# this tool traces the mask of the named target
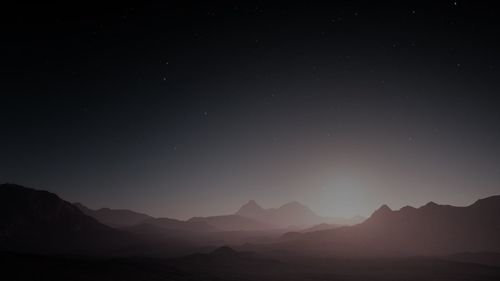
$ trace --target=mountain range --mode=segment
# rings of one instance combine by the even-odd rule
[[[168,230],[189,231],[257,231],[296,228],[308,228],[320,224],[328,224],[333,227],[335,226],[355,224],[361,222],[365,218],[358,216],[348,219],[325,217],[320,216],[315,213],[308,207],[297,202],[293,202],[287,203],[278,208],[265,209],[259,206],[254,200],[251,200],[245,204],[234,214],[202,217],[193,217],[185,221],[168,218],[157,218],[141,213],[125,209],[117,209],[103,208],[95,210],[89,208],[80,203],[73,204],[85,214],[92,217],[103,224],[116,228],[126,228],[131,231],[152,231],[155,227],[162,231]]]
[[[316,218],[308,208],[296,202],[285,205],[277,209],[264,209],[251,201],[243,206],[235,215],[204,217],[196,217],[186,221],[152,217],[120,209],[116,213],[129,215],[133,218],[145,218],[132,225],[122,216],[108,216],[115,210],[106,210],[107,218],[120,217],[121,227],[112,227],[97,220],[92,216],[103,213],[98,211],[82,212],[82,208],[61,199],[55,194],[11,184],[2,184],[0,188],[0,250],[20,252],[98,254],[138,254],[143,255],[173,253],[187,253],[221,246],[231,241],[238,250],[249,250],[260,253],[284,253],[294,255],[319,256],[387,256],[391,257],[412,256],[443,256],[470,253],[456,257],[469,258],[488,252],[500,253],[500,196],[494,196],[478,200],[469,206],[459,207],[430,203],[418,208],[407,206],[395,211],[384,205],[363,222],[352,226],[339,226],[325,223],[295,232],[289,232],[279,237],[285,230],[277,231],[268,223],[277,218],[291,220],[296,216],[298,223],[309,222]],[[259,216],[259,221],[246,216]],[[114,225],[118,221],[106,221]]]
[[[284,242],[273,247],[301,254],[346,256],[439,256],[460,253],[500,252],[500,196],[494,196],[478,200],[470,206],[464,207],[458,207],[447,205],[441,205],[431,202],[419,208],[407,206],[397,210],[391,210],[387,205],[383,205],[362,223],[352,226],[347,226],[328,230],[316,231],[292,235],[288,234]]]
[[[365,218],[358,216],[349,219],[326,217],[319,216],[308,207],[296,201],[285,204],[278,208],[264,209],[253,200],[250,200],[239,209],[236,213],[237,215],[250,218],[270,224],[281,228],[294,226],[297,227],[311,227],[318,224],[325,223],[344,225],[356,224],[362,222]]]
[[[90,253],[104,252],[116,247],[121,247],[131,242],[130,236],[100,223],[93,218],[84,214],[72,204],[61,199],[57,195],[44,191],[27,188],[13,184],[2,184],[0,188],[0,249],[31,252],[58,253],[73,253],[77,252]]]
[[[85,214],[92,217],[103,224],[108,225],[112,227],[124,227],[136,225],[148,220],[152,219],[154,218],[146,214],[140,213],[125,209],[118,209],[102,208],[95,210],[89,208],[80,203],[75,203],[73,204]]]

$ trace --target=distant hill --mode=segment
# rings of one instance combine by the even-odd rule
[[[419,208],[405,207],[395,212],[385,205],[374,212],[370,218],[358,225],[328,230],[318,231],[297,235],[292,240],[278,246],[294,252],[303,254],[352,255],[388,255],[392,256],[433,255],[444,255],[468,252],[500,252],[500,195],[482,199],[467,207],[457,207],[446,205],[441,205],[431,202]]]
[[[74,203],[82,212],[94,218],[98,221],[109,226],[135,233],[144,234],[144,233],[169,234],[187,232],[200,232],[215,231],[219,229],[203,221],[186,221],[168,218],[155,218],[149,215],[125,209],[117,209],[103,208],[96,210],[90,209],[80,203]]]
[[[74,205],[80,209],[85,214],[94,218],[98,221],[106,225],[113,227],[125,227],[139,224],[147,220],[153,219],[154,218],[146,214],[140,213],[125,209],[117,209],[103,208],[96,210],[90,209],[80,203],[74,203]]]
[[[331,218],[330,222],[331,224],[344,225],[353,225],[361,223],[366,220],[366,217],[364,217],[360,215],[358,215],[348,218]]]
[[[323,223],[307,228],[300,231],[303,232],[312,232],[317,231],[334,229],[342,226],[340,226],[340,225],[324,223]]]
[[[167,230],[174,230],[188,232],[201,232],[216,231],[217,228],[204,221],[185,221],[167,218],[152,218],[142,222],[141,225],[153,225],[162,229]]]
[[[258,205],[254,200],[251,200],[244,205],[234,214],[241,216],[254,219],[260,221],[283,228],[292,226],[301,227],[310,227],[318,224],[325,223],[344,225],[349,225],[358,223],[364,220],[364,218],[357,216],[351,219],[324,217],[320,216],[315,213],[308,207],[298,202],[293,202],[287,203],[278,208],[265,209]]]
[[[188,222],[199,222],[197,223],[203,222],[221,231],[250,231],[267,230],[275,228],[274,226],[266,223],[262,222],[249,218],[237,215],[220,215],[222,216],[198,217],[194,217],[188,220]]]
[[[151,242],[173,241],[176,243],[187,243],[198,248],[211,245],[209,239],[214,228],[211,226],[202,222],[193,222],[179,221],[171,219],[161,218],[163,219],[153,219],[139,224],[120,228],[120,230],[130,233],[142,238],[144,240]]]

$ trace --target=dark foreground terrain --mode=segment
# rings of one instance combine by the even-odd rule
[[[228,248],[222,248],[209,254],[198,254],[172,259],[121,258],[113,259],[109,258],[103,259],[96,258],[43,256],[6,253],[0,254],[0,259],[2,280],[75,280],[132,280],[136,281],[145,280],[399,280],[500,280],[500,267],[432,258],[360,259],[343,260],[337,259],[297,259],[279,260],[260,258],[251,253],[237,253]]]

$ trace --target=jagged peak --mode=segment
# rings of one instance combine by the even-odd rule
[[[252,199],[248,201],[245,205],[250,206],[255,206],[260,208],[260,205],[254,200]]]
[[[250,209],[255,210],[255,209],[259,210],[263,210],[263,209],[254,199],[250,200],[240,208],[240,211],[244,209]]]
[[[412,206],[407,205],[403,207],[399,210],[402,211],[408,211],[415,210],[416,208]]]
[[[438,204],[432,201],[429,202],[420,208],[430,208],[434,207],[439,206]]]
[[[240,216],[253,218],[262,216],[265,211],[267,210],[263,209],[260,205],[259,206],[255,200],[249,200],[247,203],[240,207],[238,211],[235,214]]]
[[[392,212],[392,210],[388,205],[384,204],[375,212],[388,212],[386,211]]]
[[[393,211],[388,205],[384,204],[372,213],[372,215],[366,220],[369,221],[373,221],[374,219],[377,220],[393,213]]]

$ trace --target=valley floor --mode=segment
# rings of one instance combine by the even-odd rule
[[[0,254],[0,259],[2,280],[14,281],[19,280],[69,280],[76,281],[91,280],[95,281],[104,280],[194,280],[329,280],[484,280],[500,280],[500,267],[430,258],[370,259],[347,260],[335,259],[290,259],[286,261],[274,260],[261,258],[251,254],[243,254],[229,251],[209,254],[198,254],[175,259],[121,258],[111,259],[107,258],[53,257],[4,253]]]

